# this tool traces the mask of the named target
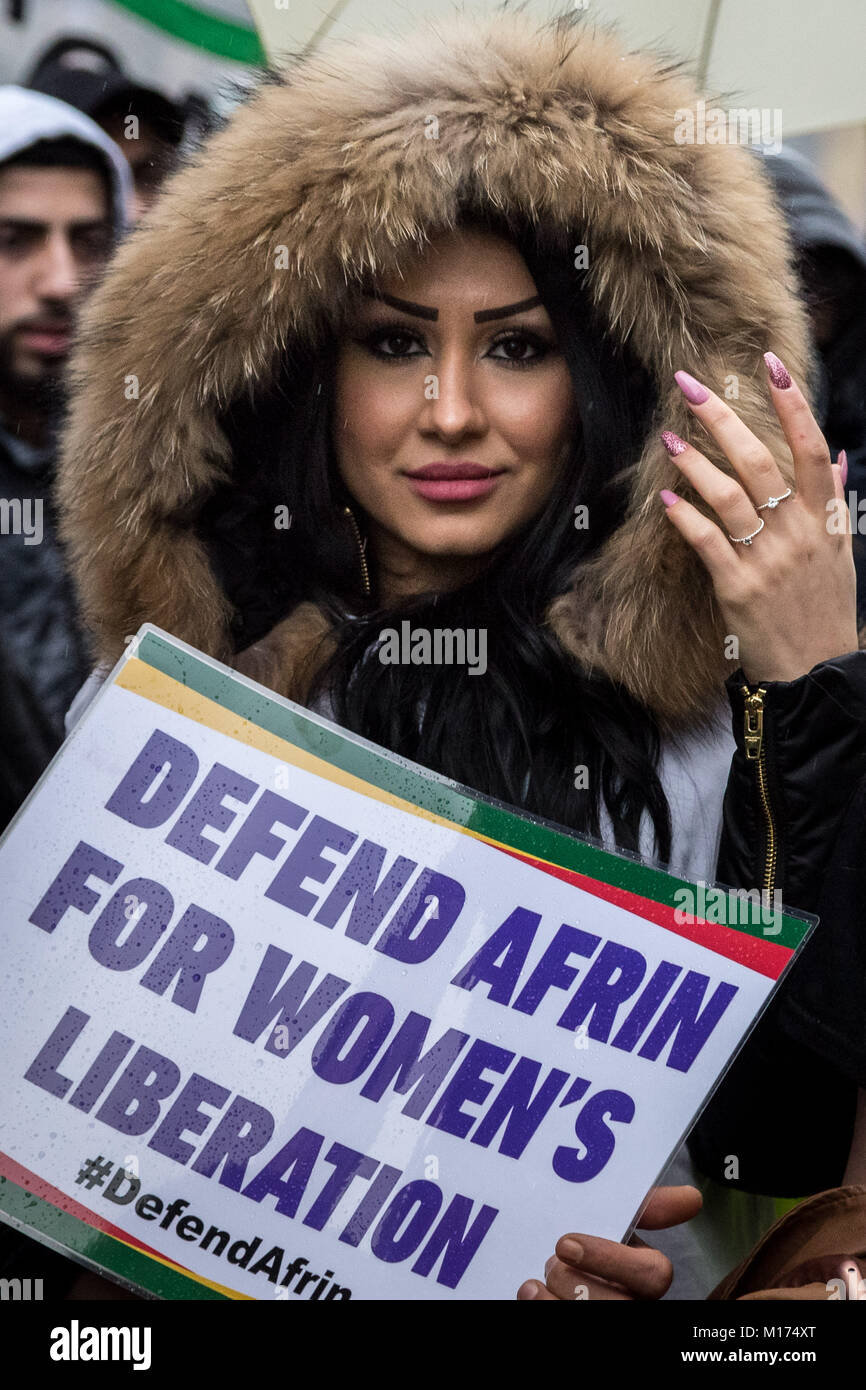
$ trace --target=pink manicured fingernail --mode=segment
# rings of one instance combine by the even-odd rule
[[[790,388],[792,384],[791,378],[783,363],[772,352],[764,353],[764,359],[771,382],[777,389],[786,390]]]
[[[666,489],[662,489],[659,494],[666,508],[669,508],[679,501],[680,499],[676,493]]]
[[[523,1301],[534,1299],[538,1297],[539,1289],[537,1282],[533,1281],[528,1281],[519,1288],[517,1298]]]
[[[843,487],[847,484],[848,469],[847,453],[844,449],[839,451],[836,462],[840,465],[841,471],[841,479]]]
[[[661,435],[662,441],[667,451],[670,455],[675,457],[685,452],[688,446],[679,436],[670,431],[664,431]]]
[[[692,404],[702,404],[709,398],[709,391],[691,375],[683,371],[676,371],[675,379],[687,400]]]

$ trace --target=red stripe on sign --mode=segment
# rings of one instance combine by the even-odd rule
[[[665,929],[774,980],[778,979],[790,960],[794,950],[790,948],[727,925],[713,923],[697,918],[692,922],[680,923],[675,919],[674,908],[614,886],[602,883],[585,875],[534,858],[510,847],[501,845],[503,851],[591,894],[652,921]]]
[[[84,1222],[88,1226],[136,1248],[149,1256],[163,1261],[167,1258],[132,1235],[100,1217],[78,1202],[22,1166],[6,1154],[0,1153],[0,1175],[9,1179],[52,1205]],[[184,1267],[177,1265],[186,1273]]]

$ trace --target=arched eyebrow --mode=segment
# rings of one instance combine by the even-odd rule
[[[417,304],[410,301],[403,300],[391,295],[373,290],[365,291],[365,297],[377,299],[391,306],[408,314],[430,321],[436,321],[438,317],[438,310],[430,307]]]
[[[527,311],[541,304],[541,297],[537,295],[524,300],[498,308],[475,312],[474,317],[475,323],[482,323]]]
[[[438,317],[438,310],[429,306],[425,306],[377,291],[366,291],[366,296],[378,299],[394,308],[429,321],[436,321]],[[475,312],[473,320],[477,323],[487,322],[527,311],[541,304],[541,297],[537,295],[524,300],[496,308]]]

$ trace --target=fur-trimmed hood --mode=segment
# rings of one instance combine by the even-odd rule
[[[175,175],[154,211],[123,247],[85,314],[73,371],[76,384],[59,476],[62,527],[98,658],[116,660],[125,636],[150,620],[220,659],[232,661],[231,608],[193,526],[198,510],[231,469],[230,449],[217,417],[240,393],[268,381],[287,343],[310,337],[363,276],[397,269],[436,230],[452,226],[465,199],[541,221],[566,242],[575,227],[585,229],[591,257],[586,284],[615,340],[627,343],[657,383],[660,411],[635,469],[628,517],[597,559],[581,568],[549,617],[561,639],[581,660],[621,681],[666,721],[688,720],[707,711],[731,667],[704,567],[667,521],[656,494],[667,485],[696,500],[661,445],[657,429],[671,428],[729,467],[690,416],[672,376],[681,367],[733,399],[739,415],[784,461],[788,456],[767,393],[762,352],[776,351],[802,383],[809,376],[805,321],[794,290],[785,228],[752,152],[734,145],[677,144],[675,112],[694,105],[697,93],[679,68],[654,55],[627,53],[616,38],[571,18],[541,28],[527,15],[506,10],[481,19],[458,16],[399,39],[330,44],[260,88],[187,168]],[[291,694],[291,671],[271,673],[271,683]],[[285,246],[288,268],[275,268],[275,249]],[[428,139],[431,113],[438,122],[438,139]]]

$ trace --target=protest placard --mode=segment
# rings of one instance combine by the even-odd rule
[[[138,635],[0,843],[4,976],[0,1029],[0,1216],[139,1289],[163,1298],[354,1299],[511,1299],[569,1229],[620,1239],[811,928],[811,921],[695,885],[492,802],[360,740],[147,625]]]

